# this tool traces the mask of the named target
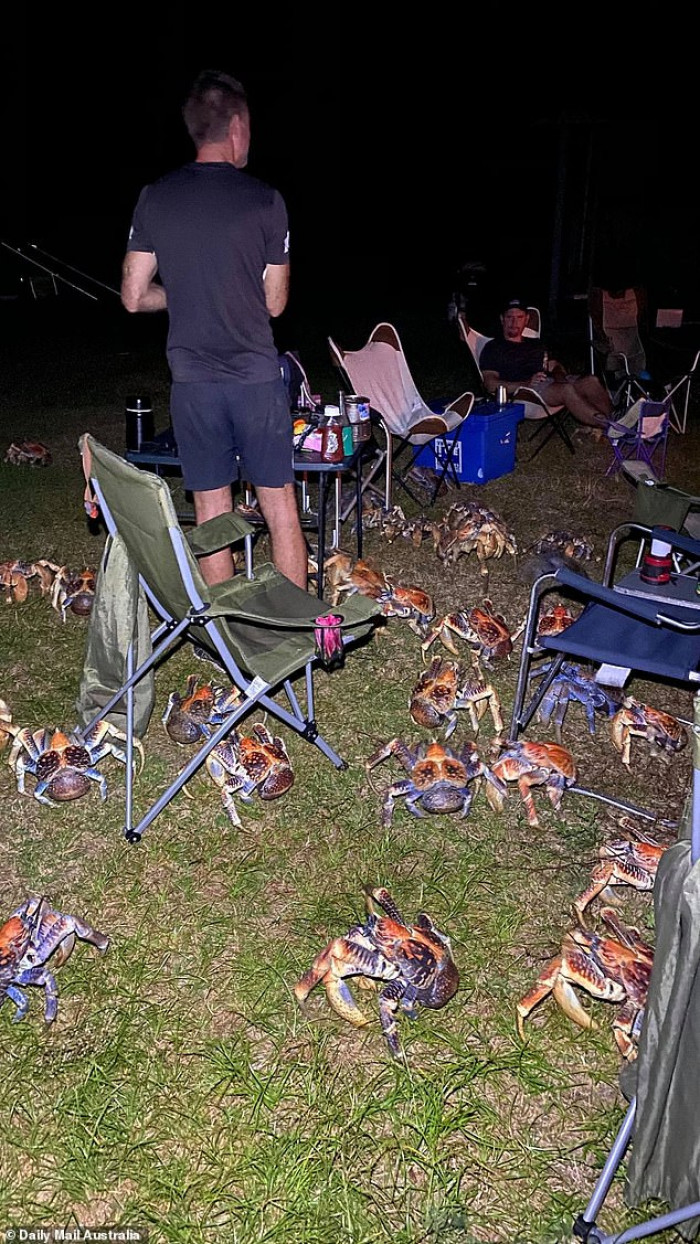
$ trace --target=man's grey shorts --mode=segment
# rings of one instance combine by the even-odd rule
[[[186,489],[194,491],[207,491],[224,487],[239,478],[253,485],[268,487],[281,487],[293,481],[293,429],[285,385],[281,377],[269,382],[246,384],[233,380],[218,382],[174,382],[171,389],[171,415]]]

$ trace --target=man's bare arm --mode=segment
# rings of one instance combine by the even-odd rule
[[[122,305],[130,312],[149,312],[165,310],[167,306],[166,290],[154,281],[158,266],[155,253],[135,251],[126,253],[122,270],[121,297]]]
[[[263,275],[265,298],[267,309],[271,317],[278,317],[284,310],[287,303],[289,291],[289,265],[272,265],[268,264]]]

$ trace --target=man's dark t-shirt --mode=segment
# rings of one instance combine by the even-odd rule
[[[127,250],[155,253],[159,274],[167,294],[169,323],[167,355],[174,382],[239,380],[245,383],[267,382],[280,377],[279,363],[264,294],[263,273],[267,264],[279,265],[288,263],[288,229],[285,203],[277,191],[226,162],[190,163],[142,189],[133,217]]]
[[[540,339],[524,338],[520,343],[510,342],[503,339],[492,339],[484,345],[479,361],[481,371],[496,371],[503,382],[526,382],[536,373],[543,369],[545,349]]]

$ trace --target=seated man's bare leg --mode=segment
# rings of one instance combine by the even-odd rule
[[[272,558],[276,569],[301,588],[307,590],[307,550],[300,522],[294,483],[290,483],[278,488],[256,486],[255,492],[270,535],[272,547]]]
[[[609,418],[612,413],[612,404],[606,390],[596,376],[586,375],[576,379],[574,386],[578,394],[582,397],[600,414],[605,418]]]
[[[230,513],[233,507],[231,487],[227,486],[217,489],[193,492],[195,515],[198,524],[224,513]],[[234,566],[231,548],[227,547],[213,554],[197,559],[205,581],[210,584],[218,583],[234,577]]]
[[[546,397],[547,405],[552,406],[564,405],[578,422],[587,426],[604,427],[606,422],[604,415],[584,396],[577,391],[578,381],[574,383],[568,382],[555,382],[547,388]]]

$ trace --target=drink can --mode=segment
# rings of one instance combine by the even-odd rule
[[[499,407],[506,405],[508,398],[507,389],[505,385],[498,385],[496,392],[496,400]]]
[[[371,434],[370,407],[369,398],[359,395],[354,394],[345,396],[345,409],[353,430],[353,440],[356,445],[370,438]]]

